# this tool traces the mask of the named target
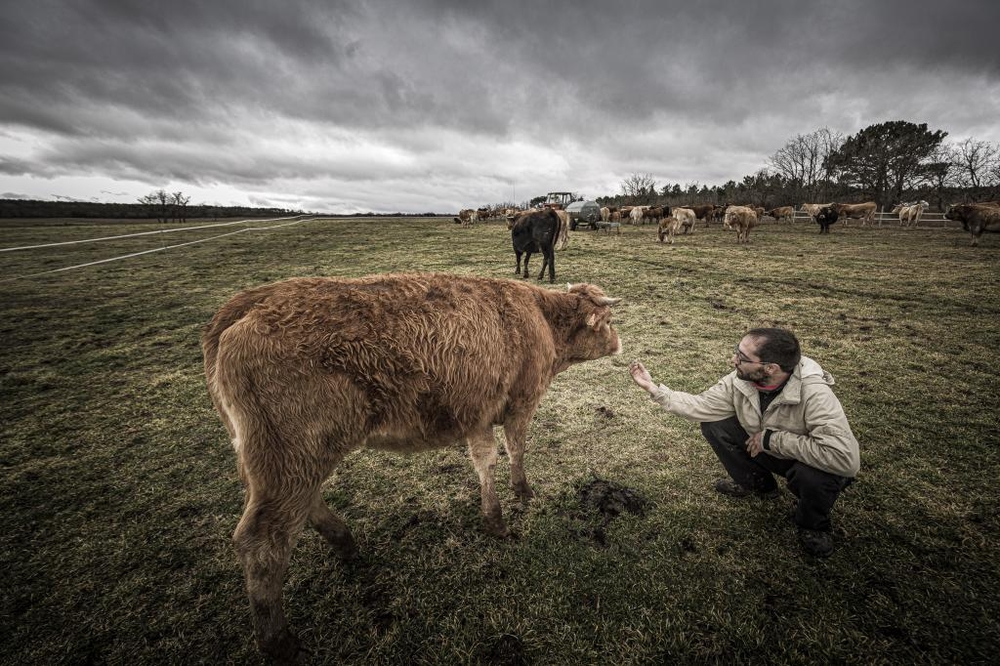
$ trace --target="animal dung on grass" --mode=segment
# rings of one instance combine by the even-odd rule
[[[623,486],[612,481],[596,477],[580,489],[578,496],[581,506],[591,513],[596,513],[603,517],[605,523],[625,512],[635,515],[644,516],[650,504],[649,500],[644,497],[635,489]]]
[[[611,521],[624,513],[643,516],[652,503],[636,490],[605,479],[600,479],[595,475],[592,480],[581,486],[577,494],[580,510],[571,512],[571,517],[583,522],[584,526],[575,530],[578,535],[588,538],[601,547],[607,546],[606,528]]]

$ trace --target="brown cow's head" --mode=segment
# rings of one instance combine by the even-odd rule
[[[585,284],[567,285],[568,293],[578,296],[575,319],[568,342],[570,358],[565,359],[571,362],[596,359],[604,356],[621,354],[622,348],[620,339],[612,324],[612,307],[622,300],[618,298],[608,298],[598,286]]]

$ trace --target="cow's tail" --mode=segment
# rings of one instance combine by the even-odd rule
[[[243,292],[235,296],[220,308],[202,332],[201,341],[204,359],[204,366],[208,390],[214,405],[230,433],[234,437],[233,427],[222,404],[218,381],[218,359],[220,339],[225,331],[239,321],[260,302],[266,298],[271,291],[268,286]]]

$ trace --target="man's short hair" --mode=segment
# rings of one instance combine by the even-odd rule
[[[778,364],[783,371],[792,373],[801,359],[801,351],[799,343],[795,335],[790,331],[780,328],[754,328],[746,333],[744,337],[752,337],[757,341],[758,347],[757,353],[762,361]]]

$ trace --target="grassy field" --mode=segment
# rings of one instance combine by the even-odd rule
[[[975,250],[961,230],[841,227],[822,237],[814,225],[798,223],[755,229],[748,247],[717,226],[681,237],[673,248],[655,243],[652,227],[628,228],[619,236],[577,231],[556,262],[559,283],[592,281],[623,301],[615,310],[625,355],[573,367],[555,379],[532,424],[526,468],[537,496],[527,507],[514,502],[504,459],[499,468],[501,505],[518,539],[495,541],[481,531],[478,482],[464,450],[456,447],[410,457],[363,451],[349,457],[327,485],[326,498],[349,521],[363,555],[357,563],[341,565],[316,532],[306,531],[293,556],[284,592],[288,617],[318,663],[376,664],[925,663],[994,663],[1000,643],[1000,395],[996,380],[1000,330],[1000,239],[991,235]],[[1,253],[0,478],[4,510],[0,516],[0,662],[7,664],[257,664],[241,571],[229,542],[243,502],[233,453],[204,386],[198,335],[215,310],[238,290],[292,276],[427,270],[510,278],[514,267],[508,232],[498,222],[463,230],[446,219],[352,219],[309,222],[28,279],[10,278],[207,237],[224,229]],[[723,498],[710,487],[723,471],[694,424],[666,415],[630,382],[625,365],[641,357],[659,383],[699,392],[727,372],[729,355],[744,329],[779,324],[796,330],[807,353],[829,370],[862,447],[862,472],[834,509],[837,550],[827,561],[803,556],[787,514],[795,499],[787,492],[776,502]],[[0,229],[2,248],[152,230],[156,225],[24,225]],[[645,500],[642,511],[617,514],[593,498],[597,478]]]

